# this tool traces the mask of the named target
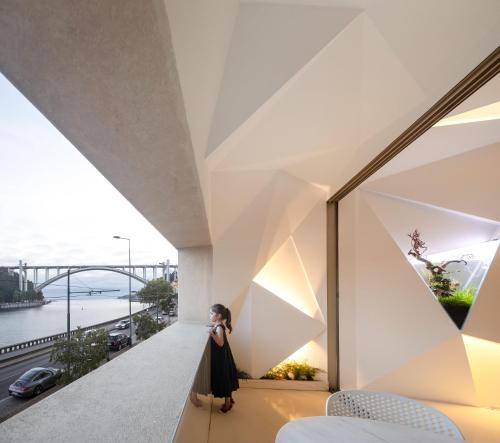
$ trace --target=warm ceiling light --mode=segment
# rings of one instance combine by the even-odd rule
[[[494,120],[500,119],[500,101],[491,104],[449,117],[443,119],[433,126],[437,127],[478,122]]]

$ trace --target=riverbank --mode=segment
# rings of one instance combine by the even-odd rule
[[[0,310],[0,347],[53,335],[65,332],[67,328],[67,302],[65,298],[52,299],[51,303],[31,309]],[[129,301],[108,297],[92,297],[86,296],[79,298],[71,298],[70,313],[71,330],[79,326],[84,328],[96,324],[116,318],[129,315]],[[144,309],[140,303],[132,302],[132,314]]]
[[[43,306],[50,303],[52,301],[50,300],[44,300],[40,301],[34,301],[18,302],[4,303],[0,303],[0,311],[6,311],[10,310],[23,309],[39,307]]]

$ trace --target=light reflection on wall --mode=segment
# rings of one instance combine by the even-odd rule
[[[494,342],[463,334],[462,335],[471,371],[478,400],[481,405],[498,408],[500,407],[500,343]]]
[[[438,122],[435,126],[436,127],[463,124],[495,120],[500,119],[500,102],[496,102],[475,109],[445,118]]]
[[[256,276],[253,281],[263,287],[310,317],[323,320],[315,297],[302,264],[293,240],[291,237],[287,241],[266,264]]]
[[[288,360],[302,361],[307,360],[311,365],[315,366],[317,361],[321,361],[326,352],[316,341],[312,340],[305,345],[289,356],[287,359]]]

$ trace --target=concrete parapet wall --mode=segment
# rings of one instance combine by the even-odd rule
[[[82,443],[91,441],[108,442],[162,442],[171,441],[175,433],[207,342],[207,335],[203,324],[189,323],[176,323],[90,373],[6,421],[0,424],[0,433],[3,441],[38,442],[42,441]]]

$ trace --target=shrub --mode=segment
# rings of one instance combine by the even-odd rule
[[[314,380],[315,375],[321,370],[311,366],[306,361],[300,362],[289,360],[281,363],[268,371],[262,378],[265,379],[273,379],[277,380],[281,379],[292,380]]]
[[[470,307],[473,303],[476,292],[476,288],[471,287],[457,291],[456,291],[449,296],[445,297],[440,297],[439,299],[440,303],[444,306],[451,306]]]
[[[145,340],[156,333],[165,328],[166,325],[163,323],[159,323],[148,314],[146,312],[142,314],[134,314],[133,320],[136,325],[136,335],[138,339]]]

